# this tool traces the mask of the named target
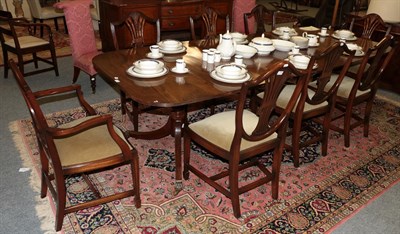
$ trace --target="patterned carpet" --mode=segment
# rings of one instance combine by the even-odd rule
[[[323,233],[333,228],[399,180],[400,174],[400,108],[378,98],[373,109],[369,138],[362,137],[362,129],[358,128],[352,131],[350,148],[343,148],[343,137],[339,134],[331,132],[329,143],[328,156],[323,157],[319,155],[320,145],[315,145],[301,152],[302,163],[296,170],[292,164],[290,154],[285,153],[281,170],[279,200],[272,200],[270,193],[270,184],[240,195],[242,214],[242,218],[238,219],[232,216],[231,201],[191,174],[189,180],[183,182],[184,188],[178,195],[174,195],[174,147],[173,138],[169,137],[154,141],[129,139],[139,152],[142,208],[136,209],[131,198],[105,204],[67,215],[64,219],[63,229],[65,233],[251,233],[296,233],[300,232]],[[22,160],[33,163],[38,171],[38,152],[30,119],[12,122],[10,128],[13,133],[16,144],[20,149]],[[113,170],[96,174],[90,177],[101,193],[106,194],[125,189],[131,185],[129,171],[125,166]],[[204,171],[213,171],[227,165],[193,145],[192,150],[192,160]],[[119,101],[114,100],[94,106],[99,113],[112,113],[116,124],[124,129],[131,129],[132,125],[121,116]],[[77,202],[82,199],[90,199],[91,195],[80,177],[75,177],[68,180],[69,188],[68,196],[71,203]],[[70,121],[83,114],[77,109],[48,115],[50,123],[56,125]],[[144,114],[141,118],[140,128],[144,130],[154,128],[166,122],[166,117]],[[241,174],[240,181],[245,184],[259,176],[259,171],[253,167]],[[204,110],[190,113],[188,120],[193,121],[203,118],[209,114]],[[218,106],[218,111],[234,108],[234,104]],[[266,166],[270,165],[271,157],[267,154],[262,156]],[[50,216],[45,222],[54,222],[54,217]],[[53,223],[49,223],[48,228],[54,228]],[[38,184],[39,178],[33,178]],[[307,138],[307,132],[302,136]]]

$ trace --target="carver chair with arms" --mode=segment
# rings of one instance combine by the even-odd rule
[[[265,25],[266,24],[272,25],[271,26],[271,32],[275,27],[275,20],[274,13],[276,12],[268,9],[263,5],[259,4],[254,7],[251,11],[251,12],[243,14],[244,20],[244,24],[245,32],[248,36],[253,30],[250,30],[249,25],[249,21],[252,17],[254,19],[256,27],[256,31],[254,32],[258,35],[260,35],[265,32],[266,32]]]
[[[139,169],[137,152],[125,138],[122,131],[112,124],[112,115],[96,115],[95,111],[84,99],[79,85],[56,88],[33,92],[30,88],[14,61],[10,59],[10,65],[30,113],[35,131],[40,155],[41,169],[41,197],[45,198],[48,188],[53,197],[56,207],[56,218],[55,227],[56,231],[61,230],[64,217],[66,214],[115,200],[133,196],[137,209],[141,206],[139,183]],[[86,116],[68,123],[57,126],[49,126],[39,104],[38,99],[61,94],[75,94],[81,106],[85,112]],[[132,189],[121,192],[119,191],[112,194],[101,194],[90,181],[89,174],[117,167],[127,165],[131,168]],[[74,175],[79,175],[88,185],[88,189],[92,190],[90,201],[78,201],[67,200],[67,190],[66,179]]]
[[[57,77],[59,74],[58,67],[52,32],[51,28],[48,25],[39,23],[29,23],[25,18],[13,19],[11,13],[7,11],[0,11],[0,22],[5,24],[0,25],[0,40],[3,52],[4,70],[4,78],[8,77],[9,64],[7,64],[9,51],[17,56],[19,68],[24,75],[25,76],[36,74],[43,72],[54,70]],[[36,26],[44,27],[48,33],[49,39],[44,39],[34,36],[33,30]],[[32,71],[24,72],[24,64],[30,63],[33,62],[36,69]],[[38,52],[44,52],[46,51],[50,52],[50,59],[46,59],[42,56],[38,56]],[[38,69],[38,60],[51,65],[45,68]],[[31,55],[32,59],[23,58],[26,55]]]
[[[143,47],[145,43],[145,39],[144,30],[146,25],[150,25],[155,26],[156,34],[157,35],[156,39],[158,43],[160,40],[160,23],[159,19],[153,19],[149,17],[138,11],[134,11],[129,14],[124,20],[116,22],[111,22],[110,24],[113,41],[115,49],[118,50],[122,48],[130,48]],[[144,111],[147,107],[140,105],[127,96],[123,91],[120,91],[122,111],[122,114],[129,112],[134,126],[134,130],[138,131],[139,119],[138,121],[139,113]],[[118,41],[117,33],[117,29],[122,29],[124,28],[128,29],[131,40],[128,46],[124,46],[120,45]],[[131,109],[126,106],[129,101]]]
[[[320,54],[311,57],[307,70],[308,76],[314,79],[303,92],[295,107],[290,115],[290,123],[292,124],[291,137],[291,145],[285,146],[291,149],[295,168],[299,167],[300,159],[300,149],[309,146],[314,143],[321,142],[321,153],[323,156],[327,155],[329,130],[332,113],[334,109],[337,90],[347,71],[353,58],[355,51],[350,51],[344,43],[341,44],[337,42],[329,47]],[[340,73],[334,83],[328,89],[326,86],[334,72],[336,62],[340,59],[344,52],[350,54],[345,58],[345,63]],[[282,111],[288,101],[288,97],[292,93],[295,86],[290,85],[285,87],[282,93],[279,97],[278,105],[276,109],[279,113]],[[302,139],[301,131],[308,131],[311,136],[306,139]],[[312,122],[320,123],[322,130],[318,129]],[[313,68],[316,63],[318,66],[316,75]],[[258,94],[262,97],[264,94]]]
[[[376,14],[369,14],[359,18],[353,17],[350,24],[349,29],[350,30],[355,32],[358,37],[366,38],[371,39],[371,38],[375,32],[379,29],[385,31],[385,36],[389,34],[391,30],[392,26],[388,24],[386,24],[380,16]]]
[[[184,137],[184,169],[183,176],[187,181],[190,171],[227,197],[231,199],[235,217],[241,217],[239,195],[271,181],[272,185],[272,195],[273,199],[278,199],[279,175],[282,155],[286,133],[287,120],[306,82],[306,73],[302,73],[286,62],[282,61],[271,65],[265,74],[242,84],[240,95],[237,100],[236,110],[226,111],[218,113],[197,122],[190,124],[185,128]],[[226,161],[229,165],[218,171],[216,175],[211,175],[206,165],[197,165],[195,160],[190,161],[191,141],[197,144]],[[276,116],[274,112],[278,96],[288,80],[298,76],[298,82],[294,91],[289,98],[290,100],[282,112]],[[266,94],[262,99],[255,114],[245,108],[248,94],[253,88],[261,88]],[[239,184],[241,174],[238,172],[256,165],[264,175],[246,184]],[[258,160],[259,154],[273,150],[273,162],[271,170]],[[228,177],[226,181],[222,179]]]
[[[40,0],[30,0],[26,2],[28,2],[32,17],[33,18],[33,22],[36,23],[38,19],[41,24],[44,20],[53,19],[56,31],[59,31],[57,19],[62,17],[64,25],[65,31],[67,33],[68,33],[66,24],[63,12],[57,12],[55,8],[51,6],[48,6],[42,7],[40,3]],[[43,27],[40,27],[40,37],[43,37]],[[36,31],[36,26],[34,29],[35,33]]]
[[[341,112],[332,118],[331,129],[344,134],[344,139],[345,147],[350,147],[350,131],[358,126],[362,125],[364,129],[364,137],[368,137],[369,126],[369,122],[374,99],[378,88],[378,82],[386,68],[390,60],[393,56],[399,44],[388,53],[390,54],[385,54],[392,42],[393,38],[391,35],[386,35],[377,45],[367,50],[367,51],[358,69],[357,73],[348,72],[338,88],[335,107]],[[331,87],[338,75],[332,77],[326,87]],[[355,107],[360,106],[365,103],[365,108],[363,111]],[[336,120],[343,120],[343,125],[338,123]],[[363,112],[365,116],[361,116]]]
[[[230,30],[230,22],[229,15],[223,14],[219,12],[213,8],[209,7],[205,7],[202,13],[198,16],[193,16],[189,17],[191,34],[191,39],[196,40],[201,38],[204,39],[213,39],[218,38],[218,33],[217,29],[218,25],[218,20],[222,18],[225,22],[225,32]],[[198,29],[202,29],[199,31]],[[197,37],[200,36],[200,38]]]
[[[88,74],[90,78],[92,93],[95,93],[96,87],[96,79],[97,71],[93,68],[92,58],[101,53],[96,46],[96,41],[90,11],[90,6],[93,1],[91,0],[75,0],[73,1],[67,1],[59,2],[54,5],[56,8],[63,9],[65,16],[67,25],[69,29],[70,44],[72,51],[73,67],[74,65],[73,84],[77,81],[81,70]]]

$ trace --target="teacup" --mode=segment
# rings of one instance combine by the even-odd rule
[[[303,34],[303,38],[304,37],[308,38],[309,42],[308,40],[308,45],[311,46],[316,46],[318,43],[318,38],[320,38],[316,35],[312,34],[307,34],[305,31]]]
[[[150,50],[153,56],[158,56],[160,52],[159,46],[157,45],[151,45],[150,48]]]
[[[327,35],[327,28],[326,27],[322,27],[321,30],[320,35],[324,35],[323,36]]]
[[[177,59],[176,62],[176,70],[179,72],[183,72],[185,70],[186,64],[184,60],[182,59]]]
[[[289,30],[283,30],[282,40],[283,39],[287,40],[290,39],[290,37]]]

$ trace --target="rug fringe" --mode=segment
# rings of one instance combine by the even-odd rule
[[[40,179],[39,175],[35,169],[23,141],[23,139],[19,133],[18,135],[19,129],[20,131],[19,125],[19,121],[14,121],[9,124],[9,130],[11,131],[14,143],[20,155],[22,162],[22,166],[31,169],[30,177],[29,180],[30,186],[34,192],[38,194],[35,198],[36,205],[35,206],[36,213],[41,223],[40,227],[43,232],[48,234],[52,233],[56,233],[54,229],[54,214],[51,207],[49,201],[48,203],[48,198],[42,200],[39,195],[40,193]]]

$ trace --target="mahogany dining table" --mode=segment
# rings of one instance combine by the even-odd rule
[[[129,131],[130,136],[140,139],[159,139],[169,135],[173,136],[175,141],[175,159],[176,163],[175,174],[175,184],[176,192],[180,191],[182,187],[182,139],[188,106],[232,96],[240,92],[241,84],[224,83],[213,79],[210,74],[216,65],[227,63],[232,63],[234,59],[215,64],[209,64],[202,61],[202,48],[216,48],[219,40],[203,40],[182,42],[186,49],[185,53],[175,54],[166,54],[161,59],[169,70],[166,75],[156,78],[138,78],[130,76],[126,71],[135,61],[146,58],[149,48],[145,47],[106,52],[98,55],[93,59],[93,64],[99,75],[109,82],[115,83],[122,93],[139,104],[153,107],[168,108],[169,118],[166,124],[159,129],[147,132]],[[249,59],[244,59],[244,63],[251,77],[256,77],[266,72],[267,65],[288,58],[288,52],[275,51],[266,56],[256,55]],[[300,53],[311,55],[317,54],[339,40],[329,36],[320,39],[320,46],[301,50]],[[171,70],[175,65],[175,61],[179,58],[184,58],[189,72],[185,74],[174,74]],[[370,40],[358,38],[355,42],[363,47],[364,51],[373,44]],[[345,54],[337,63],[338,68],[345,63]],[[278,38],[274,35],[266,33],[267,38]],[[360,62],[361,58],[354,58],[354,63]],[[300,35],[303,31],[297,29]],[[128,108],[123,106],[129,112]]]

